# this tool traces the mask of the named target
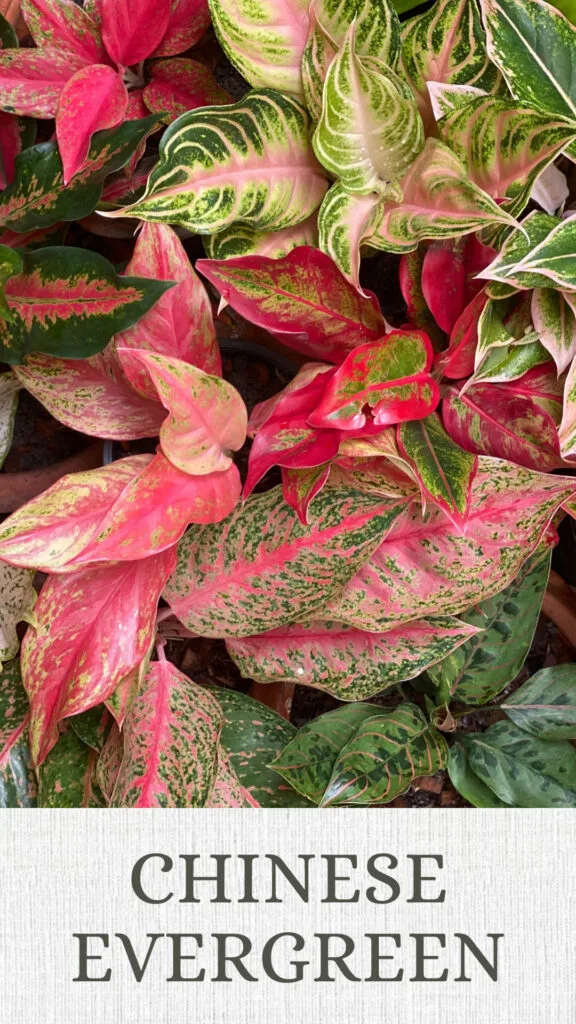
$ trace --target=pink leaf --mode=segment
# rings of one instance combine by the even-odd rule
[[[223,471],[231,465],[232,460],[227,450],[235,451],[242,447],[246,436],[247,418],[246,408],[238,392],[229,384],[220,378],[210,375],[180,360],[145,351],[132,349],[119,349],[118,353],[125,368],[138,363],[146,369],[158,393],[158,397],[169,413],[160,430],[161,447],[168,459],[183,472],[199,475]]]
[[[21,142],[20,125],[16,116],[0,111],[0,189],[6,188],[14,179],[16,157],[21,150]]]
[[[65,186],[82,169],[88,155],[92,135],[98,130],[115,127],[124,119],[128,102],[128,94],[121,75],[106,65],[94,65],[82,69],[72,76],[60,94],[56,114],[56,133],[63,165]]]
[[[233,101],[229,94],[219,86],[212,72],[203,64],[195,60],[184,58],[175,58],[170,60],[162,61],[152,66],[151,77],[143,92],[144,101],[149,111],[158,113],[167,112],[171,121],[189,110],[205,106],[229,104]]]
[[[439,400],[438,386],[429,373],[434,353],[429,340],[422,331],[393,331],[378,342],[362,346],[351,352],[330,380],[320,403],[308,420],[309,424],[319,427],[331,427],[343,430],[361,430],[371,421],[377,428],[411,419],[422,418],[434,410]],[[366,406],[370,411],[370,421],[367,420]]]
[[[482,287],[482,282],[475,278],[494,258],[495,251],[479,242],[474,234],[461,239],[444,242],[432,242],[426,251],[422,269],[422,290],[428,306],[440,328],[450,334],[464,309]]]
[[[86,65],[82,58],[51,48],[46,48],[41,51],[29,49],[0,51],[0,106],[17,115],[44,118],[51,118],[55,116],[59,97],[66,82],[78,71]]]
[[[210,13],[207,0],[172,0],[171,12],[167,28],[162,40],[153,55],[167,57],[173,56],[183,52],[196,44],[210,25]]]
[[[121,680],[144,659],[154,638],[157,604],[162,590],[175,565],[176,553],[173,548],[149,559],[82,571],[69,576],[53,576],[45,583],[35,608],[35,627],[28,630],[22,645],[23,680],[31,703],[31,751],[36,765],[41,764],[58,739],[58,722],[89,709],[109,698]]]
[[[52,47],[63,52],[74,54],[88,64],[98,64],[107,63],[107,57],[97,25],[79,5],[71,0],[22,0],[22,12],[27,23],[36,46],[40,48]]]
[[[269,331],[297,351],[317,359],[340,363],[353,348],[382,336],[387,329],[374,294],[362,295],[350,284],[329,257],[317,249],[299,246],[280,260],[259,256],[238,257],[223,261],[199,260],[196,266],[220,292],[233,308],[249,321]]]
[[[286,501],[297,513],[300,520],[303,524],[307,524],[309,520],[309,510],[311,502],[320,492],[326,483],[331,473],[331,465],[327,464],[305,470],[282,469],[282,482],[283,494]]]
[[[458,380],[469,376],[474,372],[476,351],[478,342],[478,322],[483,309],[488,300],[487,292],[483,291],[475,296],[458,318],[451,333],[448,349],[438,357],[436,365],[445,377]]]
[[[168,290],[145,316],[132,328],[116,336],[116,344],[121,348],[147,350],[178,359],[196,366],[207,373],[219,375],[222,369],[210,302],[204,286],[195,273],[182,244],[174,230],[166,225],[145,222],[138,237],[132,258],[126,269],[126,276],[178,281],[176,286]],[[157,392],[146,369],[141,363],[132,361],[126,371],[133,386],[144,397],[157,401]]]
[[[152,54],[163,38],[170,20],[170,0],[137,0],[137,4],[131,0],[100,0],[99,4],[102,22],[102,35],[108,54],[120,66],[128,66],[138,64]]]

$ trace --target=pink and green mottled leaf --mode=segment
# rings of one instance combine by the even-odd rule
[[[316,495],[320,493],[330,475],[331,470],[330,463],[321,466],[303,470],[282,468],[282,487],[285,500],[297,513],[301,522],[307,524],[309,520],[308,513],[309,507]]]
[[[143,225],[137,240],[132,258],[126,269],[126,275],[159,280],[169,280],[177,282],[134,327],[116,336],[116,345],[123,348],[146,350],[189,363],[210,374],[221,375],[221,362],[210,302],[204,286],[197,276],[175,231],[166,225],[148,223]],[[139,364],[130,363],[128,377],[137,392],[146,398],[158,402],[157,391],[145,367]]]
[[[398,428],[399,450],[409,461],[417,476],[424,497],[444,510],[454,523],[461,526],[465,524],[469,508],[472,484],[477,468],[477,459],[458,445],[444,429],[440,420],[435,414],[424,419],[401,424]]]
[[[250,636],[312,615],[332,597],[336,596],[373,551],[402,510],[400,500],[372,498],[351,489],[323,489],[309,510],[309,525],[304,527],[296,514],[285,502],[279,487],[250,498],[244,505],[236,509],[223,524],[198,528],[187,532],[178,547],[178,565],[165,590],[165,598],[184,625],[199,635],[220,637]]]
[[[147,655],[139,665],[128,673],[120,682],[110,697],[106,700],[105,704],[119,729],[122,729],[125,718],[142,684],[143,679],[148,669],[152,652],[152,646]]]
[[[35,627],[28,630],[22,645],[23,680],[31,705],[31,749],[36,766],[41,764],[58,739],[58,722],[107,700],[122,679],[146,656],[154,635],[158,599],[175,562],[175,548],[148,559],[77,572],[68,576],[51,576],[44,585],[35,610]]]
[[[183,52],[196,44],[210,25],[210,15],[208,0],[172,0],[170,16],[166,30],[162,40],[153,53],[153,57],[171,57]]]
[[[165,112],[171,121],[190,110],[205,106],[229,104],[232,98],[217,82],[212,71],[199,61],[187,58],[175,58],[152,65],[150,79],[143,90],[143,100],[148,111],[160,114]]]
[[[570,365],[576,355],[576,315],[573,299],[570,303],[570,295],[551,288],[535,288],[532,295],[531,313],[534,327],[538,333],[540,342],[553,358],[559,374],[563,373]]]
[[[101,64],[107,61],[107,57],[97,25],[81,6],[69,0],[22,0],[22,12],[35,44],[42,49],[50,47],[83,59],[86,64]]]
[[[314,213],[309,219],[292,227],[272,232],[259,232],[248,226],[240,223],[233,224],[227,229],[203,240],[205,251],[210,260],[217,261],[247,255],[257,255],[277,260],[287,256],[293,249],[306,246],[318,248],[318,218]]]
[[[0,50],[0,107],[10,113],[28,117],[50,118],[55,116],[59,97],[66,82],[85,65],[84,59],[56,48],[46,48],[41,51],[30,49]]]
[[[126,719],[124,726],[124,756],[111,803],[115,807],[202,807],[209,804],[218,774],[218,743],[223,723],[223,716],[218,702],[208,691],[200,687],[167,661],[162,660],[151,664],[141,689]]]
[[[302,57],[301,71],[302,77],[302,87],[307,108],[314,122],[318,122],[322,114],[323,96],[324,85],[329,68],[338,51],[338,47],[327,31],[324,25],[320,22],[315,5],[312,1],[309,10],[309,28],[308,37]]]
[[[242,786],[232,766],[230,758],[220,744],[218,747],[217,772],[212,793],[206,806],[213,808],[243,808],[261,806],[250,798],[249,794]]]
[[[160,429],[160,439],[163,452],[173,465],[185,473],[203,475],[223,472],[233,464],[229,451],[240,450],[246,438],[247,414],[244,403],[236,389],[222,378],[207,374],[182,360],[136,349],[118,349],[119,355],[124,366],[128,367],[135,361],[145,368],[157,391],[159,400],[169,412]]]
[[[568,372],[565,383],[563,411],[562,418],[558,433],[562,456],[566,458],[573,458],[576,454],[576,360],[574,360]]]
[[[416,676],[425,669],[448,656],[475,633],[477,629],[449,616],[411,622],[385,633],[369,633],[336,623],[312,621],[283,627],[259,636],[227,640],[227,649],[244,677],[265,683],[288,682],[315,687],[346,701],[363,700]]]
[[[27,696],[22,684],[19,661],[16,659],[2,666],[0,670],[0,809],[14,807],[36,807],[37,783],[31,760],[28,738],[29,706]]]
[[[111,263],[99,254],[70,247],[47,247],[34,252],[24,252],[22,272],[10,278],[5,287],[5,295],[11,314],[10,324],[0,318],[0,343],[3,361],[19,364],[28,353],[37,352],[73,359],[93,355],[102,350],[114,335],[136,323],[172,285],[168,282],[119,276]]]
[[[319,246],[333,261],[343,275],[361,293],[360,278],[361,246],[367,239],[371,239],[381,219],[382,209],[378,194],[373,192],[363,195],[353,194],[347,191],[338,180],[328,191],[318,213]]]
[[[153,53],[160,44],[167,30],[171,13],[171,0],[138,0],[137,5],[127,0],[99,0],[99,11],[101,18],[102,38],[108,54],[117,65],[124,66],[138,64]]]
[[[96,772],[98,753],[82,742],[69,721],[61,725],[59,739],[38,770],[38,808],[100,808],[107,805],[97,781]]]
[[[491,298],[506,298],[519,290],[537,287],[551,287],[550,281],[541,274],[531,274],[518,272],[516,268],[521,263],[525,256],[549,235],[559,223],[557,218],[535,210],[522,220],[522,229],[516,229],[507,236],[495,258],[479,275],[483,279],[489,281],[488,292]]]
[[[32,621],[33,611],[37,596],[33,584],[34,572],[29,570],[15,567],[1,560],[0,565],[0,664],[8,661],[17,655],[20,644],[16,626],[23,621]]]
[[[319,250],[305,247],[295,249],[282,259],[274,260],[259,255],[221,261],[199,260],[196,268],[216,287],[231,306],[247,320],[265,329],[296,350],[314,358],[332,362],[341,362],[352,349],[385,334],[385,324],[374,294],[362,295],[347,281],[331,259]]]
[[[501,458],[540,472],[552,471],[562,465],[556,422],[547,409],[542,407],[534,397],[515,388],[515,382],[508,384],[476,384],[459,395],[457,387],[449,387],[442,405],[443,422],[448,432],[458,445],[471,452]]]
[[[349,354],[328,383],[323,398],[307,421],[313,426],[346,430],[358,430],[370,423],[382,427],[409,419],[420,418],[433,411],[439,400],[438,386],[429,373],[433,356],[433,351],[429,340],[423,332],[414,331],[393,331],[377,342],[359,347]]]
[[[128,93],[120,73],[107,65],[99,64],[82,68],[67,81],[59,97],[56,113],[56,135],[63,166],[65,186],[81,170],[85,168],[93,135],[97,131],[115,127],[125,119],[128,103]]]
[[[521,275],[535,275],[536,279],[545,278],[550,287],[557,287],[571,291],[576,290],[576,272],[574,268],[576,252],[576,221],[574,217],[568,217],[556,225],[544,240],[531,249],[506,276],[513,279]]]
[[[397,624],[430,615],[457,614],[500,591],[514,579],[523,563],[547,536],[551,521],[560,507],[576,490],[576,482],[572,478],[538,473],[497,459],[481,457],[474,480],[466,534],[457,529],[440,509],[430,509],[425,518],[416,504],[411,504],[397,521],[371,559],[345,588],[341,596],[323,608],[321,618],[328,621],[340,621],[371,632],[384,631]]]

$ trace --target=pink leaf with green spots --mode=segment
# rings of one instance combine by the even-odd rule
[[[101,19],[103,40],[109,55],[119,66],[129,66],[139,63],[151,55],[163,38],[169,23],[171,11],[171,0],[138,0],[137,4],[129,0],[98,0],[98,6]]]
[[[175,281],[176,285],[167,291],[153,308],[132,328],[116,336],[116,344],[124,348],[147,350],[182,360],[210,374],[221,375],[221,360],[216,338],[211,305],[205,288],[193,269],[181,241],[170,226],[145,222],[138,236],[132,258],[126,269],[126,275],[161,280]],[[131,362],[128,368],[128,378],[135,389],[144,397],[157,401],[157,391],[145,367],[139,363]]]
[[[154,635],[158,599],[175,562],[175,548],[148,559],[82,571],[66,576],[53,576],[45,583],[36,606],[35,627],[28,630],[22,645],[23,680],[31,705],[31,747],[35,764],[41,764],[58,739],[58,722],[107,700],[122,679],[146,656]]]
[[[207,805],[212,808],[234,808],[259,807],[258,803],[241,784],[232,765],[230,757],[220,745],[218,751],[218,765],[214,788]]]
[[[88,64],[101,64],[107,61],[106,51],[103,46],[98,26],[80,6],[72,0],[22,0],[22,12],[36,46],[40,48],[52,47],[81,58]]]
[[[0,50],[0,105],[3,110],[20,115],[42,118],[51,118],[55,116],[59,97],[65,84],[74,74],[85,66],[85,61],[81,58],[54,48],[46,48],[41,51],[30,49]]]
[[[200,475],[224,471],[233,463],[229,451],[235,451],[242,447],[246,436],[247,416],[245,405],[237,391],[223,379],[206,373],[185,362],[154,353],[133,349],[117,349],[124,368],[139,364],[146,369],[158,393],[158,397],[169,413],[160,430],[160,439],[163,452],[174,465],[185,473]]]
[[[148,111],[160,113],[166,112],[171,120],[190,110],[205,106],[229,104],[233,101],[229,94],[219,86],[212,72],[201,62],[186,58],[175,58],[152,65],[150,80],[144,88],[143,99]]]
[[[124,119],[128,103],[128,93],[121,75],[109,66],[100,64],[86,67],[77,72],[68,80],[59,96],[56,114],[56,134],[64,171],[64,185],[68,184],[75,174],[84,169],[94,132],[116,126]]]
[[[576,491],[576,481],[572,478],[542,474],[496,459],[481,457],[473,483],[466,533],[461,533],[440,509],[430,509],[424,519],[419,505],[411,501],[369,561],[345,588],[342,595],[323,608],[321,618],[330,621],[340,621],[371,632],[384,631],[398,624],[431,615],[457,614],[504,589],[516,576],[521,566],[543,540],[550,543],[549,527],[557,511]]]
[[[165,659],[151,664],[143,685],[126,719],[124,727],[124,757],[111,803],[115,807],[202,807],[209,804],[218,776],[219,749],[218,742],[223,724],[223,715],[216,698],[196,684]]]
[[[415,677],[431,665],[447,656],[480,630],[449,616],[412,621],[384,633],[370,633],[333,622],[309,622],[286,626],[259,636],[227,640],[227,649],[244,676],[264,683],[287,682],[310,686],[326,691],[341,700],[364,700],[401,682]]]
[[[310,504],[316,496],[322,489],[330,476],[331,468],[329,463],[317,467],[303,470],[282,468],[282,487],[285,500],[297,513],[300,520],[303,524],[307,524],[309,520],[309,510]]]
[[[310,425],[326,428],[330,427],[345,430],[360,430],[370,421],[376,426],[381,427],[411,419],[422,418],[434,410],[439,400],[438,386],[429,373],[434,353],[428,337],[422,331],[392,331],[377,342],[360,346],[350,353],[329,381],[322,400],[308,420]]]
[[[183,52],[196,44],[210,25],[211,21],[208,0],[172,0],[170,17],[166,31],[161,42],[154,52],[153,57],[170,57]]]
[[[248,321],[267,330],[292,348],[313,358],[340,363],[353,348],[383,336],[386,328],[374,294],[362,295],[349,283],[330,258],[319,250],[305,246],[294,249],[286,256],[277,260],[260,256],[244,256],[221,261],[213,260],[199,260],[196,267],[220,292],[230,305]]]

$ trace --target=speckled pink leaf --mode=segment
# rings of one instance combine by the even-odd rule
[[[232,766],[230,757],[220,745],[218,751],[218,768],[213,790],[207,805],[212,808],[234,808],[259,807],[259,804],[241,784]]]
[[[329,478],[331,469],[330,463],[321,466],[303,470],[282,468],[282,487],[285,500],[297,513],[300,520],[303,524],[307,524],[309,520],[309,508],[312,501],[320,492]]]
[[[69,576],[53,576],[45,583],[36,607],[36,626],[28,630],[22,645],[22,663],[24,684],[31,703],[31,746],[35,763],[40,765],[58,739],[57,723],[63,719],[80,713],[107,699],[114,691],[120,680],[146,657],[154,634],[157,603],[163,587],[175,564],[175,548],[148,559],[78,572]]]
[[[520,567],[543,540],[550,542],[549,527],[558,508],[576,492],[576,479],[537,473],[497,459],[481,457],[473,484],[466,534],[461,533],[439,509],[430,509],[424,519],[417,504],[411,502],[370,560],[347,586],[341,596],[323,609],[321,618],[331,621],[337,620],[373,632],[389,629],[396,624],[431,615],[456,614],[499,592],[515,578]]]
[[[223,725],[223,715],[216,698],[196,684],[165,659],[151,664],[143,685],[126,719],[124,727],[125,753],[111,803],[115,807],[203,807],[209,803],[218,775],[218,741]]]
[[[166,31],[161,42],[153,54],[156,57],[160,56],[169,57],[183,52],[196,44],[210,25],[210,13],[207,0],[172,0],[170,17]]]
[[[208,374],[180,360],[141,350],[119,348],[118,352],[124,368],[139,364],[146,369],[158,393],[158,397],[169,413],[160,430],[160,439],[163,452],[173,464],[184,472],[199,475],[224,471],[232,464],[228,451],[235,451],[242,447],[246,436],[247,416],[245,405],[235,388],[221,378]]]
[[[118,125],[124,118],[128,102],[128,94],[121,75],[106,65],[93,65],[82,69],[72,76],[65,85],[59,97],[56,113],[56,134],[63,165],[65,186],[84,167],[94,132]]]
[[[106,51],[103,46],[98,26],[80,6],[72,0],[22,0],[22,12],[37,48],[53,47],[61,51],[73,54],[84,59],[88,64],[101,64],[107,61]]]
[[[109,55],[120,66],[128,66],[138,64],[152,54],[163,38],[169,23],[171,10],[170,0],[137,0],[137,4],[131,0],[97,0],[101,19],[103,40]]]
[[[51,118],[55,116],[59,97],[66,82],[86,64],[83,59],[54,48],[46,48],[41,51],[30,49],[12,49],[0,51],[0,107],[18,115],[42,118]]]
[[[167,112],[171,121],[184,113],[202,106],[229,104],[233,101],[229,94],[219,86],[211,70],[199,61],[187,58],[175,58],[152,65],[150,80],[144,88],[143,99],[149,111],[158,113]]]
[[[164,224],[145,223],[140,231],[131,260],[126,269],[126,276],[177,281],[176,285],[165,293],[149,312],[134,327],[116,336],[117,346],[147,350],[177,358],[194,365],[208,373],[217,375],[221,374],[221,363],[210,302],[205,288],[193,269],[180,239],[172,228]],[[157,401],[157,391],[145,367],[138,363],[131,363],[128,375],[133,387],[145,397]]]

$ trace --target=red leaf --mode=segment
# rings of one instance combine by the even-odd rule
[[[463,448],[474,453],[495,456],[541,472],[547,472],[562,466],[559,441],[555,420],[527,391],[514,387],[519,381],[502,384],[475,384],[460,396],[456,386],[450,388],[442,406],[442,415],[445,427],[452,438]]]
[[[479,242],[474,234],[461,239],[441,242],[431,242],[424,257],[421,284],[424,297],[430,310],[441,329],[450,334],[465,308],[483,286],[483,282],[474,278],[495,258],[495,251]]]
[[[14,180],[15,160],[21,149],[21,138],[19,120],[13,115],[0,111],[0,190],[5,188]]]
[[[138,64],[152,54],[163,38],[170,20],[170,0],[139,0],[135,3],[131,0],[100,0],[99,5],[102,22],[102,35],[108,54],[120,66],[128,66]]]
[[[429,340],[422,331],[393,331],[378,342],[361,346],[350,353],[328,382],[323,398],[314,413],[309,416],[308,423],[318,427],[331,427],[343,430],[361,430],[371,423],[380,428],[391,424],[424,417],[434,410],[439,400],[438,386],[429,373],[434,353]],[[367,420],[366,405],[370,410],[370,420]]]
[[[37,47],[44,48],[48,46],[81,57],[86,64],[96,64],[107,63],[107,58],[98,27],[81,7],[72,0],[23,0],[22,12]]]
[[[31,703],[31,748],[34,761],[38,765],[42,763],[58,739],[58,722],[70,716],[79,714],[108,699],[122,679],[144,659],[154,638],[157,603],[164,586],[175,565],[176,551],[172,548],[149,559],[81,571],[69,576],[51,576],[43,588],[35,608],[36,627],[28,629],[22,645],[23,680]]]
[[[167,29],[161,42],[153,54],[156,57],[162,56],[167,57],[181,53],[193,46],[199,41],[210,24],[210,13],[207,0],[172,0],[172,9]]]
[[[116,344],[124,349],[133,348],[151,351],[187,362],[210,374],[221,375],[221,359],[216,339],[211,306],[205,287],[195,273],[182,244],[174,230],[167,225],[145,223],[138,237],[132,258],[126,269],[126,275],[179,282],[176,286],[168,290],[145,316],[132,328],[116,336]],[[142,363],[131,362],[127,374],[134,388],[144,397],[157,401],[157,391]]]
[[[297,351],[321,360],[339,363],[356,347],[382,336],[387,328],[373,293],[361,294],[345,278],[330,258],[319,250],[305,246],[294,249],[286,256],[277,260],[260,256],[244,256],[223,261],[199,260],[196,266],[218,289],[231,306],[250,322],[269,331]]]
[[[63,165],[65,186],[84,166],[94,132],[118,125],[124,118],[128,103],[128,94],[121,75],[107,65],[93,65],[82,69],[72,76],[60,94],[56,114],[56,134]]]
[[[425,254],[422,245],[416,250],[402,255],[399,268],[399,281],[401,292],[407,307],[407,317],[410,324],[426,332],[430,338],[435,348],[442,349],[445,343],[444,333],[440,330],[425,300],[422,289],[422,267]]]
[[[330,476],[331,467],[328,463],[325,465],[306,470],[300,470],[282,469],[282,482],[283,494],[286,501],[297,513],[301,522],[307,525],[309,508],[312,501],[320,492]]]
[[[59,97],[66,82],[78,71],[86,65],[83,59],[53,48],[46,48],[41,51],[30,49],[0,51],[0,106],[17,115],[44,118],[51,118],[55,116]]]
[[[195,60],[184,58],[175,58],[170,60],[162,61],[152,66],[151,79],[144,89],[143,95],[144,101],[149,111],[158,113],[167,112],[171,120],[190,110],[209,105],[222,105],[234,102],[229,94],[219,86],[212,72],[203,64]]]
[[[483,309],[489,299],[485,291],[481,291],[472,300],[464,310],[458,319],[452,331],[448,349],[438,357],[436,365],[445,377],[458,380],[471,375],[475,368],[475,357],[478,340],[478,322]]]
[[[233,462],[227,450],[235,451],[241,448],[246,437],[247,415],[243,400],[233,386],[220,378],[209,375],[181,360],[173,359],[154,353],[131,349],[119,349],[118,353],[125,367],[138,362],[146,369],[157,390],[159,399],[169,412],[160,429],[161,448],[169,460],[183,472],[198,475],[225,471]]]

